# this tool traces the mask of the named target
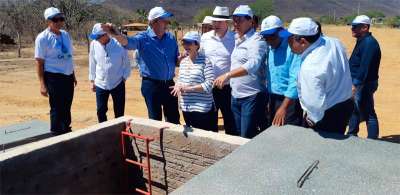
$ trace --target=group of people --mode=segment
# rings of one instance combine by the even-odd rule
[[[231,15],[228,7],[216,6],[212,16],[206,17],[207,26],[202,34],[192,30],[182,37],[183,52],[179,52],[177,40],[167,29],[172,14],[161,7],[155,7],[148,12],[148,29],[133,36],[127,36],[118,32],[112,24],[96,24],[92,29],[89,57],[89,78],[92,90],[96,93],[98,122],[106,121],[107,104],[110,93],[113,100],[115,117],[123,116],[125,104],[125,83],[131,71],[127,50],[136,50],[139,71],[142,78],[141,91],[146,103],[149,119],[162,120],[176,124],[180,123],[179,108],[187,126],[218,132],[218,110],[222,113],[224,128],[227,134],[249,138],[253,137],[271,125],[280,126],[288,124],[308,127],[315,130],[344,134],[349,124],[348,134],[357,135],[360,122],[366,120],[369,138],[378,138],[379,132],[378,120],[374,108],[373,94],[377,90],[379,65],[381,56],[379,44],[369,31],[371,19],[363,15],[355,17],[351,29],[357,43],[350,59],[347,58],[345,49],[340,40],[323,35],[321,25],[310,18],[303,17],[294,19],[286,30],[280,18],[272,15],[263,19],[260,32],[258,32],[252,9],[247,5],[239,5]],[[42,95],[49,96],[50,107],[51,131],[58,135],[70,131],[71,115],[70,111],[76,79],[74,73],[72,41],[68,33],[62,29],[66,17],[56,8],[51,7],[45,10],[44,15],[49,27],[37,36],[35,47],[35,54]],[[179,65],[179,72],[175,80],[175,69]],[[234,31],[229,30],[232,23]]]

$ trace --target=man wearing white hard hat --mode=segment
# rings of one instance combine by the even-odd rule
[[[213,67],[214,71],[215,77],[218,77],[225,74],[230,71],[231,65],[231,55],[235,45],[235,33],[229,30],[230,15],[229,8],[227,7],[216,6],[214,10],[211,18],[214,30],[211,31],[202,35],[201,40],[201,46],[203,50],[205,55],[209,60]],[[222,114],[225,133],[231,135],[239,135],[236,130],[233,115],[231,108],[231,88],[228,80],[226,80],[222,88],[222,89],[215,87],[213,89],[213,95],[217,111],[220,110]],[[214,116],[218,118],[218,115]]]
[[[206,33],[212,30],[213,30],[212,22],[211,18],[213,17],[209,16],[205,16],[205,18],[203,20],[201,26],[202,24],[201,28],[202,28],[201,30],[202,34]]]
[[[89,80],[91,83],[91,90],[96,93],[97,116],[99,122],[107,121],[107,117],[106,113],[108,109],[108,100],[111,93],[113,101],[114,114],[115,118],[123,116],[125,107],[125,82],[129,76],[131,71],[130,63],[127,52],[115,39],[109,37],[103,30],[100,23],[94,25],[90,38],[93,40],[90,45],[89,60]]]
[[[381,52],[379,44],[370,31],[371,20],[368,16],[360,15],[355,18],[352,23],[352,28],[351,28],[353,37],[357,39],[357,41],[349,61],[353,85],[353,95],[355,103],[355,108],[349,124],[349,130],[348,134],[357,136],[359,129],[359,125],[361,121],[365,120],[366,122],[368,134],[368,138],[377,139],[379,136],[379,125],[377,116],[374,107],[374,98],[373,96],[378,87],[378,76],[381,57]]]
[[[37,66],[37,72],[40,83],[40,94],[49,98],[50,110],[50,129],[53,134],[56,135],[71,132],[71,107],[73,99],[74,89],[77,83],[74,72],[74,66],[72,57],[73,53],[72,41],[70,35],[62,29],[64,25],[65,18],[63,13],[61,13],[59,9],[52,7],[45,9],[44,18],[47,22],[47,28],[36,37],[35,44],[35,58]]]
[[[236,128],[241,137],[250,138],[254,137],[257,133],[266,128],[266,115],[265,111],[267,98],[266,96],[265,75],[265,65],[264,65],[267,46],[266,42],[262,40],[262,37],[257,33],[253,27],[253,13],[251,9],[248,5],[239,5],[233,13],[233,23],[236,31],[235,42],[235,46],[231,56],[231,66],[230,71],[220,76],[215,80],[214,85],[222,89],[226,81],[230,79],[230,84],[232,88],[232,94],[231,107],[234,117]]]
[[[324,131],[341,134],[344,134],[350,117],[353,110],[353,103],[351,97],[351,77],[346,52],[342,44],[339,40],[325,36],[321,36],[318,26],[311,18],[295,18],[289,25],[288,32],[292,34],[289,38],[289,45],[294,53],[301,54],[302,62],[298,78],[298,94],[301,105],[306,114],[305,123],[316,131]]]
[[[173,88],[172,94],[175,96],[180,96],[180,105],[186,125],[192,127],[217,132],[217,121],[212,92],[214,77],[213,67],[202,53],[199,52],[200,46],[200,36],[198,32],[194,31],[190,31],[184,35],[182,42],[183,47],[186,53],[185,57],[180,60],[179,76],[176,84]]]
[[[276,16],[272,15],[267,17],[262,21],[260,34],[268,44],[267,57],[266,56],[267,74],[267,85],[269,100],[268,102],[269,106],[269,124],[280,126],[288,124],[293,125],[302,125],[302,110],[298,99],[297,86],[297,76],[300,69],[301,61],[300,55],[293,53],[288,43],[288,32],[284,29],[282,20]]]
[[[106,24],[102,25],[103,30],[116,39],[121,45],[130,50],[137,50],[139,55],[139,69],[142,80],[141,92],[145,100],[148,111],[149,118],[156,120],[162,120],[163,113],[167,122],[179,124],[179,120],[178,101],[177,97],[172,96],[170,87],[175,85],[173,79],[175,75],[175,68],[177,64],[179,52],[176,39],[167,29],[169,22],[169,18],[173,16],[173,14],[168,12],[161,7],[154,7],[149,11],[148,18],[149,27],[146,31],[138,33],[137,35],[129,37],[119,34],[117,30],[110,24]]]

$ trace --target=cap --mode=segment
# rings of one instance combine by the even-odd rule
[[[368,16],[364,15],[360,15],[358,16],[352,21],[352,25],[362,24],[366,24],[370,25],[371,24],[371,20]]]
[[[159,19],[157,18],[163,19],[168,18],[173,16],[173,14],[166,11],[161,7],[156,7],[152,8],[149,12],[148,16],[148,20],[151,21],[155,19]]]
[[[51,19],[55,16],[62,14],[58,8],[52,7],[50,7],[46,9],[44,13],[44,18],[47,20]]]
[[[305,36],[312,36],[317,34],[318,32],[318,25],[310,18],[305,17],[301,17],[299,18],[293,19],[289,26],[288,31],[291,34]]]
[[[234,16],[247,16],[252,17],[254,16],[253,12],[249,6],[247,5],[240,5],[234,10],[233,15]]]
[[[96,40],[101,36],[107,33],[102,29],[101,24],[102,23],[96,23],[93,27],[91,34],[89,36],[90,39],[95,40]]]
[[[283,30],[279,31],[279,35],[282,37],[286,37],[290,35],[289,34],[287,31],[288,30],[283,29],[283,22],[276,16],[273,15],[266,17],[262,22],[261,26],[261,30],[260,35],[265,36],[274,34],[277,30],[281,29]]]
[[[190,31],[186,33],[182,39],[185,41],[191,42],[195,42],[200,43],[200,40],[201,38],[198,32],[196,31]]]

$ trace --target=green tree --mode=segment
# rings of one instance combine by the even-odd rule
[[[266,17],[272,14],[273,14],[274,10],[273,5],[273,0],[257,0],[253,3],[252,3],[249,5],[253,11],[255,15],[259,16],[260,17],[260,21]]]
[[[369,16],[371,18],[385,18],[385,14],[383,12],[375,10],[370,10],[372,11],[368,11],[362,14]]]
[[[139,18],[137,19],[141,20],[139,21],[143,23],[146,22],[147,18],[147,13],[145,9],[138,9],[136,10],[136,14],[137,14]]]
[[[335,24],[336,21],[335,21],[333,17],[324,15],[324,16],[319,17],[318,21],[322,24]]]
[[[399,28],[400,26],[400,16],[396,16],[394,17],[388,18],[385,22],[385,24],[391,27],[394,27]]]
[[[203,20],[205,16],[211,16],[213,12],[213,8],[203,8],[201,9],[200,9],[194,17],[194,22],[197,23],[201,23]]]
[[[354,19],[357,15],[355,14],[351,14],[353,15],[344,16],[344,17],[340,19],[340,23],[348,25],[350,25]]]

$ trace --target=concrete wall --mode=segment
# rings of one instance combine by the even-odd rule
[[[189,128],[182,126],[173,125],[166,129],[161,129],[166,123],[151,121],[144,121],[140,119],[132,119],[132,131],[138,134],[152,137],[156,139],[151,144],[151,159],[152,169],[153,191],[157,194],[166,194],[176,189],[187,181],[230,153],[239,146],[244,144],[249,140],[239,137],[229,136],[224,134]],[[136,158],[141,159],[145,162],[145,144],[138,140],[133,140],[132,144]],[[148,174],[144,174],[146,179]]]
[[[193,129],[186,129],[182,126],[139,118],[123,117],[67,134],[24,145],[0,154],[0,194],[41,193],[62,193],[66,194],[77,193],[131,193],[137,185],[145,188],[145,181],[142,177],[143,172],[132,165],[126,166],[121,154],[120,139],[120,133],[125,127],[125,121],[132,119],[132,131],[155,138],[151,145],[153,176],[155,186],[152,191],[156,194],[164,194],[177,188],[189,179],[248,141],[247,139]],[[132,147],[127,148],[131,158],[142,158],[143,143],[138,140],[132,140]],[[168,128],[160,130],[163,126]]]

